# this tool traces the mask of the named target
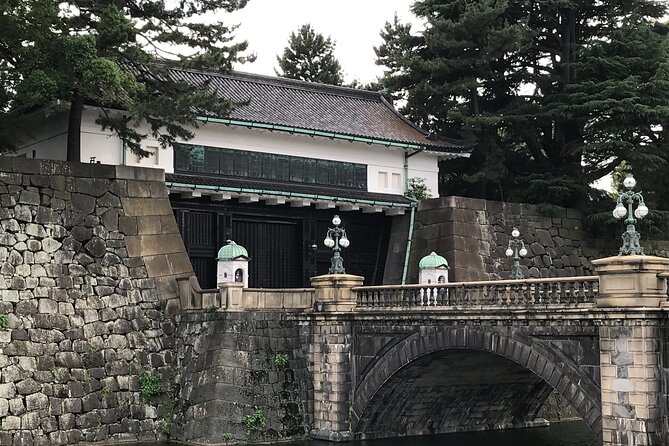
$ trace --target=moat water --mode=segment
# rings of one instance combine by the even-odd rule
[[[422,437],[410,437],[394,439],[384,439],[343,443],[350,446],[599,446],[599,442],[584,422],[578,421],[554,423],[550,426],[511,430],[448,434]],[[291,442],[276,442],[276,446],[332,446],[333,443],[311,440],[304,440]],[[163,446],[172,445],[171,442]]]

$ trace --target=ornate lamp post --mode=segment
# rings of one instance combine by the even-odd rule
[[[624,179],[623,184],[628,190],[619,195],[616,206],[613,211],[613,217],[619,220],[627,216],[626,222],[627,228],[622,236],[623,244],[618,255],[643,255],[643,250],[640,244],[640,233],[636,231],[635,226],[637,219],[642,219],[647,215],[649,211],[645,203],[641,192],[635,192],[631,190],[636,186],[636,181],[631,174],[627,174],[626,178]],[[636,209],[632,212],[634,201],[638,201],[639,203]]]
[[[513,238],[509,240],[508,247],[505,253],[507,257],[513,257],[514,262],[510,274],[511,279],[523,279],[523,276],[519,262],[520,258],[526,256],[528,252],[522,239],[519,239],[520,233],[518,229],[514,227],[511,234]]]
[[[345,274],[345,270],[343,266],[343,259],[340,254],[342,248],[347,248],[350,244],[350,242],[346,235],[346,230],[340,227],[341,221],[338,215],[335,215],[332,220],[334,228],[329,228],[324,243],[325,246],[333,249],[333,256],[331,259],[331,266],[329,269],[329,274]]]

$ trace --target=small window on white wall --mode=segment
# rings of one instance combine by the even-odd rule
[[[136,161],[138,164],[149,165],[159,165],[159,148],[156,146],[147,146],[143,149],[150,153],[149,154],[148,157],[144,157],[136,156]]]
[[[398,189],[402,189],[401,180],[401,175],[398,173],[392,173],[392,188],[397,190]]]
[[[388,173],[386,172],[378,172],[378,184],[379,188],[387,189],[388,187]]]

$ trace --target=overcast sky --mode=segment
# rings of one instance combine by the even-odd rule
[[[372,81],[382,73],[382,68],[374,65],[375,57],[373,48],[381,43],[379,33],[386,21],[391,21],[396,12],[403,22],[411,21],[415,28],[421,25],[410,12],[411,0],[250,0],[245,8],[226,17],[224,22],[239,23],[240,27],[237,33],[239,39],[248,41],[250,50],[258,55],[255,63],[236,66],[238,70],[261,74],[274,75],[274,70],[277,66],[276,55],[282,53],[287,44],[290,33],[297,30],[303,24],[310,23],[316,31],[330,37],[336,41],[335,54],[341,65],[348,83],[355,79],[364,83]]]

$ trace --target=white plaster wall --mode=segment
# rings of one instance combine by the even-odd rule
[[[436,155],[429,153],[420,153],[409,158],[408,178],[423,178],[432,198],[438,197],[438,165]]]
[[[271,153],[364,164],[368,165],[368,191],[373,192],[396,194],[403,194],[405,185],[404,160],[405,150],[396,148],[349,142],[325,138],[256,129],[213,123],[203,124],[195,132],[195,138],[186,142],[190,144]],[[162,149],[156,140],[148,137],[142,144],[144,149],[156,151],[159,156],[139,160],[127,149],[124,157],[121,141],[111,132],[102,130],[95,122],[99,112],[93,108],[86,108],[82,118],[81,153],[81,162],[89,162],[93,156],[96,162],[115,165],[124,164],[136,166],[155,167],[161,168],[170,173],[174,173],[173,156],[173,149],[170,147]],[[437,155],[428,153],[420,153],[409,158],[409,178],[416,177],[424,178],[433,198],[438,196],[438,174]],[[66,134],[63,140],[59,139],[50,144],[43,143],[39,145],[38,158],[65,159]],[[379,182],[379,172],[386,172],[388,180],[387,187]],[[393,184],[392,174],[400,175],[400,181]],[[62,144],[62,150],[56,150],[57,144]],[[67,118],[66,114],[63,124],[66,130]],[[148,133],[147,129],[139,128],[140,132]]]

